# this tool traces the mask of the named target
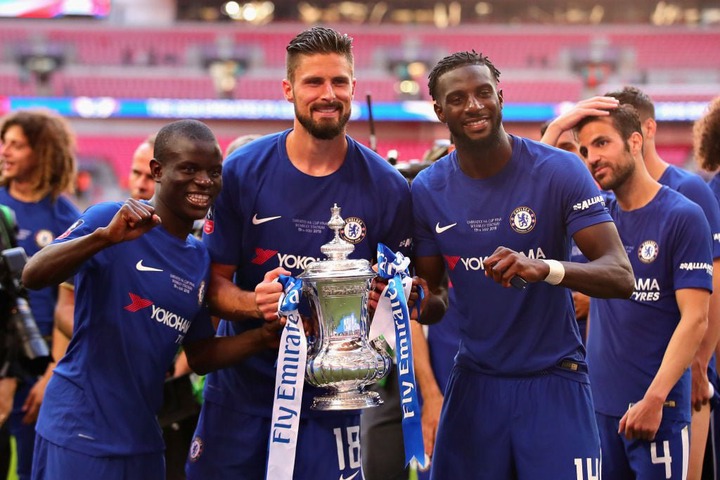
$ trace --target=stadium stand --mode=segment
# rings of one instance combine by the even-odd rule
[[[501,85],[506,103],[548,103],[571,102],[629,83],[638,84],[657,101],[708,101],[720,91],[720,32],[719,28],[657,27],[646,25],[601,26],[495,25],[464,25],[443,30],[428,26],[406,25],[342,25],[342,29],[355,39],[357,85],[356,98],[359,102],[369,92],[377,102],[430,98],[426,86],[427,71],[437,59],[453,51],[474,49],[489,55],[502,71]],[[304,26],[293,23],[275,23],[259,27],[228,24],[178,23],[169,27],[124,27],[78,20],[56,21],[1,20],[0,25],[0,95],[24,97],[41,96],[62,97],[75,96],[108,97],[132,99],[151,98],[205,99],[210,98],[260,99],[281,100],[286,43]],[[106,160],[124,179],[129,157],[140,138],[121,134],[99,136],[93,132],[79,141],[81,154]],[[389,138],[379,140],[378,151],[384,155],[391,149],[399,150],[400,162],[420,158],[433,139],[411,140]],[[233,81],[225,92],[219,90],[210,73],[210,64],[228,59],[237,61]],[[398,87],[403,73],[411,62],[420,62],[424,67],[417,79],[417,95],[403,95]],[[53,57],[56,69],[42,80],[28,69],[27,59],[35,55]],[[669,162],[683,164],[690,155],[688,146],[674,141],[666,150]]]

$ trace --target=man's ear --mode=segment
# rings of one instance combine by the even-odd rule
[[[282,87],[284,96],[287,101],[292,102],[293,102],[294,99],[292,85],[290,81],[286,79],[285,78],[282,82]]]
[[[437,104],[438,103],[433,103],[433,107],[436,115],[439,121],[443,122],[441,123],[446,123],[444,113],[443,115],[442,107]]]
[[[657,124],[655,120],[651,118],[647,118],[643,123],[644,136],[649,140],[654,140],[656,134],[657,128]]]
[[[642,156],[643,152],[643,136],[640,132],[634,131],[631,135],[629,139],[630,146],[632,154],[638,154]]]
[[[162,176],[162,166],[158,160],[154,158],[153,157],[150,161],[150,167],[151,173],[155,181],[158,182]]]

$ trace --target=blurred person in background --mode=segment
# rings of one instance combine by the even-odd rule
[[[717,97],[709,103],[707,112],[693,124],[693,147],[696,161],[701,168],[708,172],[716,172],[720,167],[720,97]],[[718,479],[720,468],[720,410],[718,403],[718,393],[717,388],[713,397],[709,439],[703,469],[703,479]],[[720,174],[715,173],[708,183],[720,205]],[[716,360],[720,352],[720,348],[716,347]],[[714,275],[718,274],[716,269]]]
[[[287,46],[286,77],[281,83],[286,101],[293,103],[295,116],[292,129],[261,137],[234,151],[224,162],[224,188],[206,222],[203,237],[211,252],[213,273],[208,294],[210,305],[222,319],[217,330],[219,336],[234,336],[276,320],[282,284],[276,281],[279,275],[300,275],[308,261],[321,257],[321,247],[333,237],[327,225],[334,202],[340,207],[347,225],[355,226],[348,240],[355,245],[351,258],[375,259],[379,242],[408,254],[411,226],[410,189],[404,178],[380,156],[345,134],[356,84],[351,38],[329,28],[315,27],[298,34]],[[253,357],[237,366],[207,375],[202,410],[187,462],[186,472],[190,480],[237,478],[258,480],[288,464],[297,479],[329,480],[361,478],[360,414],[357,410],[333,412],[310,410],[311,400],[323,390],[304,384],[302,398],[293,396],[300,411],[294,458],[283,458],[284,465],[269,465],[276,368],[279,353],[275,347]]]
[[[261,137],[261,134],[246,134],[237,137],[229,143],[225,150],[224,157],[227,158],[237,149]]]
[[[79,217],[79,212],[66,195],[72,192],[76,170],[75,139],[66,120],[48,111],[23,110],[12,113],[3,119],[0,129],[2,168],[0,176],[0,203],[8,206],[14,210],[19,228],[18,243],[30,258],[68,228]],[[6,398],[1,401],[1,405],[13,405],[8,421],[11,434],[16,437],[17,451],[17,473],[20,480],[29,480],[35,436],[35,424],[45,390],[55,364],[51,363],[44,375],[39,378],[18,378],[17,390],[12,401]],[[48,287],[43,289],[29,292],[29,304],[41,334],[51,343],[54,326],[54,313],[58,300],[58,287]],[[1,389],[0,394],[8,396],[11,390]]]
[[[128,186],[131,198],[138,199],[149,200],[153,196],[155,188],[155,182],[150,169],[150,161],[153,157],[153,152],[155,141],[155,135],[153,134],[143,141],[136,149],[133,155],[130,171],[128,178]]]
[[[640,118],[644,140],[643,149],[643,159],[650,176],[659,183],[677,191],[701,207],[710,225],[713,250],[713,265],[715,274],[713,276],[713,292],[710,298],[710,307],[706,334],[692,364],[692,403],[693,409],[691,435],[692,434],[688,480],[700,480],[709,427],[711,406],[710,401],[715,390],[720,390],[714,356],[720,337],[720,207],[709,186],[699,175],[679,167],[667,163],[660,156],[656,147],[656,142],[658,127],[655,117],[655,106],[650,97],[635,86],[627,86],[620,90],[605,94],[616,99],[622,104],[632,105],[637,111]]]

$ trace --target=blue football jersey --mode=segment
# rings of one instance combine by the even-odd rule
[[[455,151],[419,173],[412,185],[413,208],[415,221],[414,238],[415,255],[419,257],[442,255],[455,292],[455,302],[451,302],[448,314],[459,317],[460,345],[456,363],[489,374],[526,375],[552,367],[565,358],[584,361],[584,351],[575,318],[570,290],[541,282],[530,284],[523,290],[505,288],[485,277],[483,261],[502,245],[533,258],[569,260],[571,251],[571,236],[581,229],[611,220],[604,206],[604,200],[583,163],[577,156],[524,138],[512,136],[512,157],[502,171],[487,179],[474,179],[466,176],[459,167]]]
[[[38,202],[25,202],[17,200],[8,194],[6,187],[0,187],[0,203],[9,207],[15,212],[18,229],[18,246],[23,248],[29,258],[60,235],[79,217],[80,213],[67,197],[62,196],[53,202],[51,197],[47,196]],[[29,291],[29,302],[35,320],[42,335],[48,336],[52,333],[54,310],[57,299],[57,287],[48,287],[43,289]]]
[[[76,302],[74,332],[66,354],[59,362],[47,387],[36,430],[50,442],[94,456],[127,455],[161,451],[164,447],[161,431],[156,416],[162,404],[164,380],[178,350],[183,343],[213,336],[214,332],[204,300],[209,278],[210,256],[202,242],[190,235],[184,240],[169,234],[161,224],[135,240],[120,243],[102,250],[81,265],[75,277]],[[86,235],[108,224],[122,203],[103,203],[89,208],[69,231],[55,241],[64,242]]]
[[[592,299],[590,315],[590,332],[588,338],[588,363],[596,410],[604,415],[620,417],[626,412],[630,403],[640,401],[658,370],[668,343],[681,318],[675,295],[677,290],[688,288],[712,289],[712,251],[709,225],[700,207],[669,187],[662,187],[653,200],[644,207],[631,211],[622,211],[616,201],[609,202],[608,207],[629,257],[635,276],[635,289],[630,299]],[[674,403],[674,407],[664,409],[663,419],[690,421],[690,373],[688,369],[669,394],[667,400]]]
[[[696,174],[673,165],[669,165],[658,180],[659,183],[679,192],[692,201],[700,206],[704,213],[710,226],[713,243],[713,258],[720,258],[720,207],[711,188],[700,176]]]
[[[285,147],[289,130],[260,138],[235,151],[223,164],[223,189],[206,221],[203,238],[207,245],[214,263],[236,266],[235,282],[241,289],[253,291],[266,272],[280,266],[290,271],[294,277],[301,274],[312,261],[325,259],[319,248],[333,238],[333,233],[327,225],[333,205],[337,204],[345,221],[342,236],[356,247],[349,258],[374,259],[379,241],[393,250],[407,253],[410,243],[412,218],[408,183],[400,173],[374,152],[347,137],[348,151],[342,166],[330,175],[318,177],[307,175],[292,165]],[[243,413],[271,417],[277,351],[266,351],[249,358],[237,366],[210,373],[206,379],[205,398]],[[258,326],[264,321],[264,320],[220,321],[218,335],[231,336]],[[302,413],[315,415],[320,414],[309,410],[310,402],[320,391],[307,384],[304,389]]]

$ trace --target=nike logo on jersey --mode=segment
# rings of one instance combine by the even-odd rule
[[[139,271],[154,272],[161,272],[164,270],[158,268],[150,267],[143,265],[143,261],[142,259],[138,261],[136,265],[136,269]]]
[[[356,478],[359,472],[360,471],[357,471],[348,477],[345,477],[344,474],[341,474],[339,478],[339,480],[352,480]]]
[[[252,219],[252,224],[254,225],[258,225],[278,219],[283,218],[280,216],[275,216],[262,218],[258,218],[256,213]]]
[[[453,223],[445,226],[440,226],[439,222],[435,225],[435,229],[436,233],[441,234],[457,225],[457,223]]]

